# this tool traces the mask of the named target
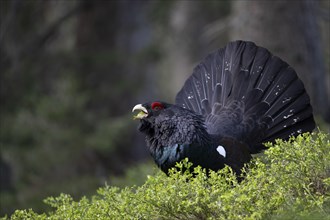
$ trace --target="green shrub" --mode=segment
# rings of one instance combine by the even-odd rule
[[[329,219],[330,213],[330,143],[328,134],[319,133],[313,135],[305,134],[286,142],[280,140],[273,146],[267,144],[270,148],[261,156],[256,158],[245,168],[243,180],[239,182],[229,167],[217,172],[211,172],[207,178],[206,171],[199,167],[194,169],[194,173],[189,173],[182,168],[191,166],[190,162],[184,161],[178,165],[178,170],[172,170],[169,177],[160,172],[153,176],[149,176],[146,182],[140,187],[129,187],[122,189],[116,187],[106,186],[99,189],[96,195],[89,199],[85,197],[75,202],[70,195],[62,194],[57,198],[50,197],[44,201],[55,209],[51,213],[38,214],[30,210],[18,210],[9,218],[14,219],[312,219]]]

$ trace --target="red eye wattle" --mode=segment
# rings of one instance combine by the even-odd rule
[[[163,109],[164,107],[162,103],[158,102],[153,102],[151,105],[152,110],[157,110],[155,111]]]

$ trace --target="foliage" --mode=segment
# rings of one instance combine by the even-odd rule
[[[318,218],[325,219],[330,217],[330,143],[328,134],[319,133],[313,135],[305,134],[296,138],[292,138],[287,142],[279,140],[274,145],[268,144],[269,148],[262,157],[255,158],[245,169],[242,175],[242,181],[238,181],[229,166],[217,172],[210,171],[208,177],[206,171],[198,167],[194,169],[193,173],[189,173],[186,168],[192,165],[187,160],[177,165],[177,169],[173,169],[168,177],[160,172],[153,176],[149,176],[146,182],[140,187],[133,186],[122,189],[116,187],[106,186],[98,190],[97,194],[90,199],[84,197],[78,201],[74,201],[70,195],[62,194],[57,197],[49,197],[44,201],[49,205],[54,208],[54,212],[39,214],[31,210],[18,210],[9,218],[14,219],[299,219]]]
[[[75,197],[80,197],[84,194],[90,194],[104,183],[104,179],[116,172],[121,173],[131,162],[125,157],[126,163],[121,163],[120,153],[127,157],[127,152],[132,151],[131,146],[136,147],[129,142],[133,135],[134,128],[130,115],[124,115],[116,117],[102,116],[86,111],[86,105],[90,99],[89,95],[79,91],[79,84],[73,79],[68,76],[55,83],[51,96],[41,95],[36,100],[31,101],[33,108],[23,107],[12,113],[8,113],[1,119],[0,130],[1,157],[10,165],[12,188],[6,191],[0,191],[1,203],[0,215],[7,213],[12,213],[15,209],[31,207],[37,211],[44,211],[47,206],[41,202],[42,198],[62,192],[68,193]],[[112,164],[107,161],[114,161],[118,162]]]
[[[123,175],[117,176],[110,176],[108,183],[109,185],[114,186],[121,188],[129,187],[134,186],[140,186],[144,184],[147,179],[149,175],[156,175],[159,170],[154,161],[145,161],[147,162],[142,162],[126,169]]]

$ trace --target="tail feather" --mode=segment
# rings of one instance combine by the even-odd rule
[[[235,75],[234,82],[232,89],[232,93],[231,98],[234,100],[242,100],[246,94],[248,86],[249,86],[249,81],[250,75],[248,71],[241,70],[240,73]]]
[[[262,143],[266,141],[274,141],[275,138],[280,138],[287,139],[291,134],[296,135],[301,132],[312,131],[315,126],[312,110],[309,99],[303,84],[298,78],[296,73],[288,64],[277,57],[272,55],[267,49],[257,46],[251,42],[238,41],[229,43],[226,47],[215,52],[207,56],[195,69],[191,77],[189,77],[183,87],[177,95],[176,100],[177,104],[194,111],[205,116],[205,123],[210,134],[222,136],[229,136],[235,138],[248,144],[251,152],[255,153],[263,149]]]
[[[257,52],[255,55],[253,63],[250,70],[250,76],[251,74],[250,81],[250,85],[248,89],[249,90],[255,88],[256,88],[257,83],[261,74],[262,73],[264,68],[267,64],[268,62],[271,58],[272,57],[268,50],[267,50],[264,48],[259,47],[257,48]]]
[[[268,129],[268,136],[271,136],[279,132],[284,129],[292,129],[292,126],[298,123],[298,122],[302,122],[306,120],[310,117],[312,110],[311,106],[306,107],[308,108],[302,110],[302,111],[296,113],[290,117],[283,121],[278,120],[278,122],[273,124],[273,126],[272,127]]]
[[[292,102],[285,106],[281,108],[274,114],[270,114],[273,119],[273,124],[274,126],[278,124],[279,122],[284,121],[289,118],[293,117],[300,111],[308,109],[309,103],[307,102],[308,98],[307,94],[306,93],[302,93],[301,95],[295,98]],[[274,109],[277,109],[275,108],[271,107]]]
[[[289,67],[281,71],[284,71],[280,73],[275,77],[275,78],[273,82],[272,81],[273,86],[266,91],[265,90],[265,95],[264,100],[272,105],[277,99],[280,99],[284,97],[282,96],[281,96],[291,85],[292,82],[297,79],[297,75],[296,74],[292,68]]]
[[[259,118],[260,118],[260,116],[265,114],[270,107],[268,103],[261,101],[263,102],[260,102],[253,106],[248,110],[244,112],[245,117],[256,116]]]
[[[282,139],[286,140],[290,137],[292,136],[296,136],[303,133],[312,131],[315,127],[315,124],[313,116],[311,116],[309,117],[303,121],[301,121],[298,123],[285,129],[282,129],[278,131],[278,132],[271,135],[268,135],[267,138],[263,139],[263,142],[274,142],[274,140],[279,138]]]
[[[293,107],[295,106],[291,106],[295,101],[295,100],[301,96],[305,97],[304,101],[305,103],[309,103],[309,99],[307,94],[304,90],[304,88],[301,81],[297,80],[290,84],[290,87],[287,87],[286,91],[279,96],[271,105],[271,107],[267,113],[265,114],[275,117],[279,114],[289,106]]]
[[[274,56],[267,62],[267,63],[264,70],[260,73],[260,76],[257,85],[254,87],[261,89],[266,94],[267,89],[272,86],[272,83],[277,74],[281,71],[280,70],[288,66],[287,65],[287,64],[282,61],[278,58]]]
[[[216,103],[219,104],[220,104],[222,95],[222,87],[219,83],[215,85],[214,93],[213,94],[212,98],[212,102],[216,104]]]
[[[259,89],[254,89],[250,91],[249,92],[246,96],[245,101],[244,99],[245,105],[245,109],[248,110],[252,107],[257,103],[258,103],[262,100],[263,92]]]

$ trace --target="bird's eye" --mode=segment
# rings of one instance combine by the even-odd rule
[[[157,106],[152,110],[156,110],[157,111],[161,109],[159,108],[161,107]]]
[[[158,111],[164,108],[163,104],[159,102],[153,102],[151,106],[152,110]]]

